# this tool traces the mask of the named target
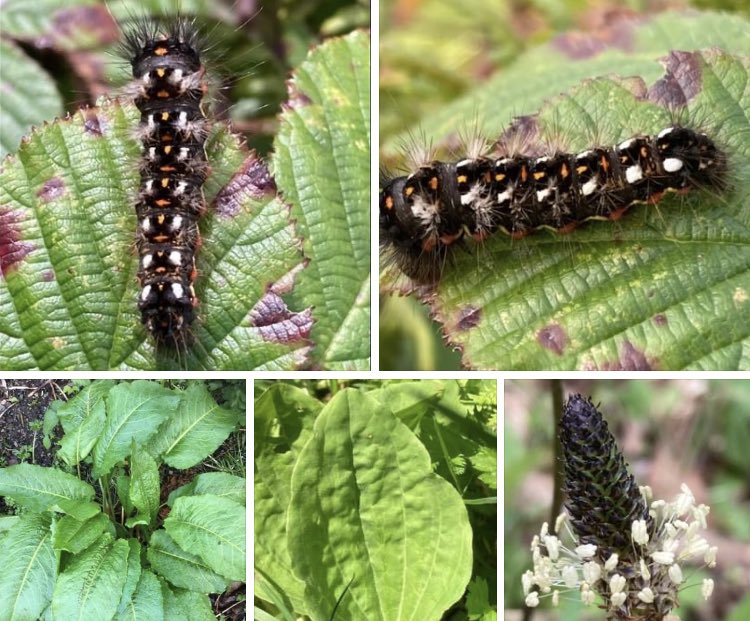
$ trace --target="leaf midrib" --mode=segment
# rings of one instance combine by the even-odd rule
[[[12,608],[10,619],[14,619],[16,608],[28,576],[32,566],[42,546],[47,538],[51,536],[49,529],[42,539],[36,547],[24,574],[23,578],[21,582],[13,604],[13,610]]]

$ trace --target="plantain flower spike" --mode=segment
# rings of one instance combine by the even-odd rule
[[[685,585],[683,566],[697,562],[712,569],[716,564],[716,547],[711,547],[699,533],[707,528],[708,505],[695,505],[695,497],[684,483],[675,501],[653,500],[650,488],[637,486],[605,421],[591,400],[576,394],[570,396],[564,407],[560,434],[565,472],[564,489],[566,495],[565,510],[557,519],[552,532],[546,522],[532,542],[533,569],[524,573],[522,583],[527,606],[535,607],[548,595],[555,606],[563,594],[575,592],[585,605],[600,604],[610,621],[663,621],[679,604],[678,593]],[[700,587],[706,600],[713,590],[713,580],[705,579]]]

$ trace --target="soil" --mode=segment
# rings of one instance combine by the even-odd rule
[[[56,445],[62,437],[62,429],[59,425],[52,431],[50,449],[44,448],[42,426],[45,412],[53,400],[68,400],[64,387],[70,384],[70,380],[22,380],[0,379],[0,467],[11,466],[22,462],[45,466],[55,466],[59,464],[56,455]],[[245,583],[238,582],[232,584],[224,593],[210,595],[212,606],[217,618],[229,621],[242,621],[246,620]],[[192,480],[197,473],[215,470],[202,463],[188,470],[175,470],[164,464],[160,468],[160,477],[162,482],[161,499],[164,503],[170,492]],[[219,461],[224,454],[231,454],[234,449],[235,439],[231,436],[212,456]],[[0,516],[14,512],[4,503],[4,498],[0,498]],[[89,467],[82,463],[82,476],[89,472]],[[160,514],[162,520],[167,516]]]
[[[62,388],[71,382],[64,380],[8,380],[0,379],[0,468],[26,462],[44,466],[51,466],[56,463],[54,444],[60,439],[62,430],[58,428],[52,433],[51,449],[46,449],[42,443],[43,433],[41,429],[45,413],[51,401],[58,399],[67,399]],[[7,507],[0,497],[0,514],[7,513]]]

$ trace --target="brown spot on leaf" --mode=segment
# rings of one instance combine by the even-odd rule
[[[620,353],[620,358],[612,362],[607,362],[598,370],[615,371],[649,371],[654,370],[654,367],[648,359],[643,351],[636,348],[631,342],[626,340],[623,344]]]
[[[216,214],[226,217],[234,217],[240,212],[241,206],[246,197],[260,199],[276,193],[276,186],[274,180],[265,164],[258,158],[256,152],[251,152],[242,165],[240,169],[232,178],[219,192],[214,201]]]
[[[8,208],[0,206],[0,272],[4,277],[8,275],[14,267],[28,255],[34,248],[34,244],[22,241],[22,235],[19,224],[21,220],[19,213]]]
[[[312,99],[305,93],[299,90],[297,83],[293,80],[287,81],[288,99],[283,105],[283,109],[296,109],[309,106],[312,102]]]
[[[99,117],[94,109],[87,109],[83,112],[85,117],[84,128],[85,132],[89,133],[99,138],[103,133]]]
[[[55,277],[55,274],[53,270],[46,270],[42,272],[42,280],[45,282],[49,282],[54,281]]]
[[[290,343],[308,340],[313,323],[312,309],[308,308],[301,312],[294,312],[290,311],[283,299],[275,293],[268,291],[250,312],[250,318],[252,323],[259,331],[264,340],[277,343]]]
[[[537,339],[541,346],[552,351],[558,355],[562,355],[568,342],[568,338],[566,333],[562,327],[558,324],[551,324],[543,328],[537,333]]]
[[[44,202],[49,202],[58,198],[64,194],[65,190],[65,183],[60,177],[53,177],[44,183],[41,189],[37,191],[37,196]]]
[[[654,323],[658,326],[663,326],[667,325],[668,321],[666,316],[663,314],[656,314],[653,319]]]
[[[461,309],[458,316],[457,325],[458,330],[465,331],[475,327],[480,322],[482,313],[481,314],[481,309],[473,306],[466,306]]]
[[[514,155],[520,153],[533,157],[546,153],[547,149],[540,137],[540,130],[537,115],[516,116],[509,125],[503,132],[495,143],[495,147],[498,153],[504,155]]]
[[[649,89],[648,96],[649,100],[670,109],[675,109],[684,106],[689,102],[700,92],[702,84],[701,57],[698,52],[672,51],[666,56],[661,61],[666,70],[665,76],[659,80]]]
[[[626,9],[614,9],[590,14],[586,24],[587,32],[569,32],[556,37],[552,42],[552,48],[573,59],[584,59],[592,57],[612,48],[623,50],[629,53],[633,48],[633,36],[634,26],[638,23],[633,12]]]

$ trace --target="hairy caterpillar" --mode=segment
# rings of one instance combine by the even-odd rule
[[[682,192],[695,188],[723,189],[726,183],[726,156],[705,133],[674,124],[653,135],[637,135],[612,146],[594,146],[576,153],[555,152],[537,157],[524,156],[470,157],[452,162],[433,161],[422,165],[410,175],[387,180],[381,190],[379,202],[381,242],[403,272],[416,281],[430,283],[437,279],[449,248],[467,236],[480,241],[499,230],[518,238],[541,228],[568,231],[587,220],[595,218],[618,218],[634,203],[656,203],[666,191]]]
[[[165,21],[143,20],[126,32],[122,51],[129,56],[134,80],[129,89],[141,114],[138,132],[142,146],[139,193],[136,205],[137,222],[138,277],[141,287],[138,303],[143,323],[158,345],[185,345],[195,314],[196,298],[193,285],[196,276],[195,255],[200,243],[198,220],[205,210],[202,188],[208,170],[204,148],[208,125],[203,101],[208,89],[200,54],[200,43],[193,22],[182,17]]]

